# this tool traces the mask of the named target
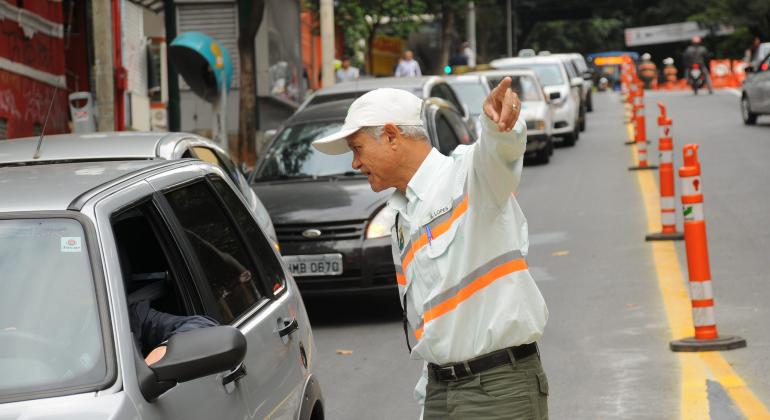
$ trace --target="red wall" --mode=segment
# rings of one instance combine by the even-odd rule
[[[27,76],[23,70],[16,72],[0,69],[0,117],[8,121],[8,138],[28,136],[33,134],[35,124],[42,126],[54,91],[53,86]],[[30,38],[15,20],[6,18],[0,21],[0,56],[15,63],[56,76],[65,75],[65,55],[63,38],[52,36],[39,32],[32,33]],[[61,133],[67,131],[68,112],[67,92],[60,88],[56,94],[51,116],[45,133]],[[62,23],[62,3],[57,1],[38,0],[25,2],[23,8],[57,23]],[[9,4],[16,6],[17,2],[10,0]]]

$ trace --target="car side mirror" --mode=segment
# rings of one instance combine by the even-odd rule
[[[180,383],[227,371],[231,371],[239,367],[245,356],[247,348],[247,343],[243,334],[236,328],[223,325],[197,329],[179,333],[171,336],[166,345],[166,352],[162,359],[150,366],[151,376],[141,375],[142,371],[147,371],[143,358],[135,361],[145,367],[138,366],[140,388],[144,397],[149,401],[153,401],[167,390]]]
[[[592,80],[593,78],[594,73],[593,72],[591,69],[589,69],[585,71],[582,76],[584,80]]]
[[[272,139],[275,135],[277,132],[277,130],[275,129],[269,129],[264,132],[265,139]]]
[[[571,87],[582,87],[584,80],[582,77],[575,77],[571,79],[570,82]]]
[[[560,92],[556,91],[558,92],[551,92],[549,95],[549,100],[556,100],[560,98],[561,97]]]

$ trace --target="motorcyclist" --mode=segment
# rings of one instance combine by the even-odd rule
[[[674,64],[674,60],[672,57],[668,57],[663,60],[663,73],[665,82],[667,88],[673,88],[677,80],[678,72]]]
[[[649,53],[644,53],[641,57],[641,61],[638,67],[639,74],[639,78],[643,81],[645,89],[650,89],[656,87],[657,83],[657,67],[654,62],[653,62]]]
[[[689,81],[690,70],[693,65],[698,64],[704,77],[706,85],[710,94],[713,94],[713,89],[707,63],[711,55],[707,48],[701,44],[701,39],[698,35],[692,38],[691,43],[685,50],[683,55],[683,59],[686,71],[686,77]]]

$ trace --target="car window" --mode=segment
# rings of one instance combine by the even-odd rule
[[[455,82],[451,83],[452,87],[459,96],[462,101],[468,105],[470,114],[475,116],[480,114],[482,111],[483,103],[487,95],[482,82],[478,81],[472,82]]]
[[[83,228],[77,220],[60,218],[44,219],[20,219],[0,220],[0,353],[0,400],[34,398],[30,393],[49,392],[96,384],[104,380],[108,372],[103,343],[92,268]]]
[[[447,101],[455,107],[459,112],[463,112],[463,109],[453,90],[445,83],[438,83],[431,88],[430,97],[437,97],[443,99]]]
[[[531,69],[535,71],[543,86],[550,86],[563,84],[565,83],[560,65],[555,63],[533,63],[529,64],[519,64],[505,68],[524,69]]]
[[[520,100],[525,102],[532,101],[543,101],[544,99],[542,90],[538,86],[535,80],[529,76],[511,76],[512,80],[511,89],[519,95]],[[488,77],[488,82],[491,88],[498,85],[505,76],[496,76],[492,77]]]
[[[212,183],[232,214],[236,225],[243,235],[258,259],[262,272],[260,277],[265,280],[265,286],[274,292],[279,291],[285,284],[283,269],[269,241],[256,222],[254,218],[230,187],[222,180],[222,179],[214,178]]]
[[[443,111],[438,111],[435,115],[435,124],[438,143],[438,148],[441,153],[448,156],[460,143],[460,139]]]
[[[210,148],[202,146],[195,146],[191,148],[191,150],[195,157],[201,160],[220,167],[237,186],[238,184],[237,169],[229,158]]]
[[[289,126],[279,132],[275,140],[271,144],[259,166],[256,176],[256,181],[301,177],[337,175],[348,173],[353,173],[351,152],[340,155],[327,155],[316,150],[311,144],[314,140],[337,131],[342,125],[343,121],[332,121],[328,122],[318,122]]]
[[[238,228],[231,221],[220,202],[206,183],[201,181],[167,192],[165,196],[194,252],[204,276],[204,282],[210,289],[218,306],[217,313],[209,314],[222,323],[230,323],[253,307],[264,295],[258,277],[259,273],[247,250],[238,232]]]

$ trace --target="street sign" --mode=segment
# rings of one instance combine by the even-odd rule
[[[689,40],[696,36],[705,36],[710,34],[717,35],[728,35],[734,33],[734,28],[729,25],[718,25],[712,29],[695,22],[683,22],[679,23],[631,28],[624,29],[626,45],[630,47],[645,45],[659,44]]]

